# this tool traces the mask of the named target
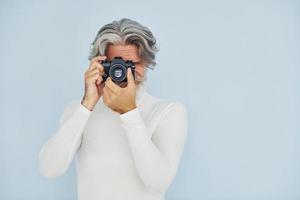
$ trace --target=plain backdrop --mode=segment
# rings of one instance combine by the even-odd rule
[[[178,100],[185,104],[188,110],[189,124],[188,136],[177,176],[166,194],[167,200],[266,200],[270,199],[291,200],[300,199],[300,79],[300,1],[160,1],[156,0],[142,1],[133,0],[127,1],[116,0],[112,1],[30,0],[24,1],[0,0],[0,126],[0,199],[7,200],[71,200],[76,199],[76,178],[74,162],[64,176],[49,180],[38,173],[38,153],[41,147],[54,132],[63,109],[71,100],[82,98],[84,85],[83,74],[88,65],[88,56],[90,45],[100,27],[112,21],[125,17],[136,20],[150,28],[156,37],[160,50],[157,55],[157,65],[154,71],[150,71],[147,86],[149,94],[162,98]]]

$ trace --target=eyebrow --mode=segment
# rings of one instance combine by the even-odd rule
[[[134,65],[138,64],[142,64],[142,61],[140,60],[138,61],[132,61]],[[113,59],[109,60],[109,61],[113,61],[111,60]]]
[[[136,66],[136,64],[141,64],[141,61],[137,61],[133,62]]]

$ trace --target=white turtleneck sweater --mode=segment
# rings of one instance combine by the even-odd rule
[[[42,147],[39,153],[39,165],[40,173],[50,179],[64,174],[74,158],[76,167],[78,200],[164,200],[166,191],[174,179],[176,175],[187,134],[187,113],[184,105],[177,101],[170,101],[157,98],[147,93],[145,81],[137,86],[136,97],[137,108],[122,114],[117,113],[106,106],[101,96],[92,112],[81,104],[81,100],[73,100],[66,107],[62,113],[57,130]]]

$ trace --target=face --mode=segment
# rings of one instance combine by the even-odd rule
[[[138,79],[138,77],[143,77],[145,72],[145,64],[142,59],[138,54],[138,48],[136,45],[128,44],[112,44],[114,45],[109,45],[107,49],[107,58],[110,62],[114,57],[121,57],[125,60],[132,60],[135,65],[135,71],[136,79]],[[140,83],[136,80],[135,83],[138,84]]]

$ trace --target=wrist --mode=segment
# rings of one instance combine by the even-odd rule
[[[92,103],[84,98],[83,98],[81,102],[81,104],[89,110],[92,111],[94,107],[93,103]]]

